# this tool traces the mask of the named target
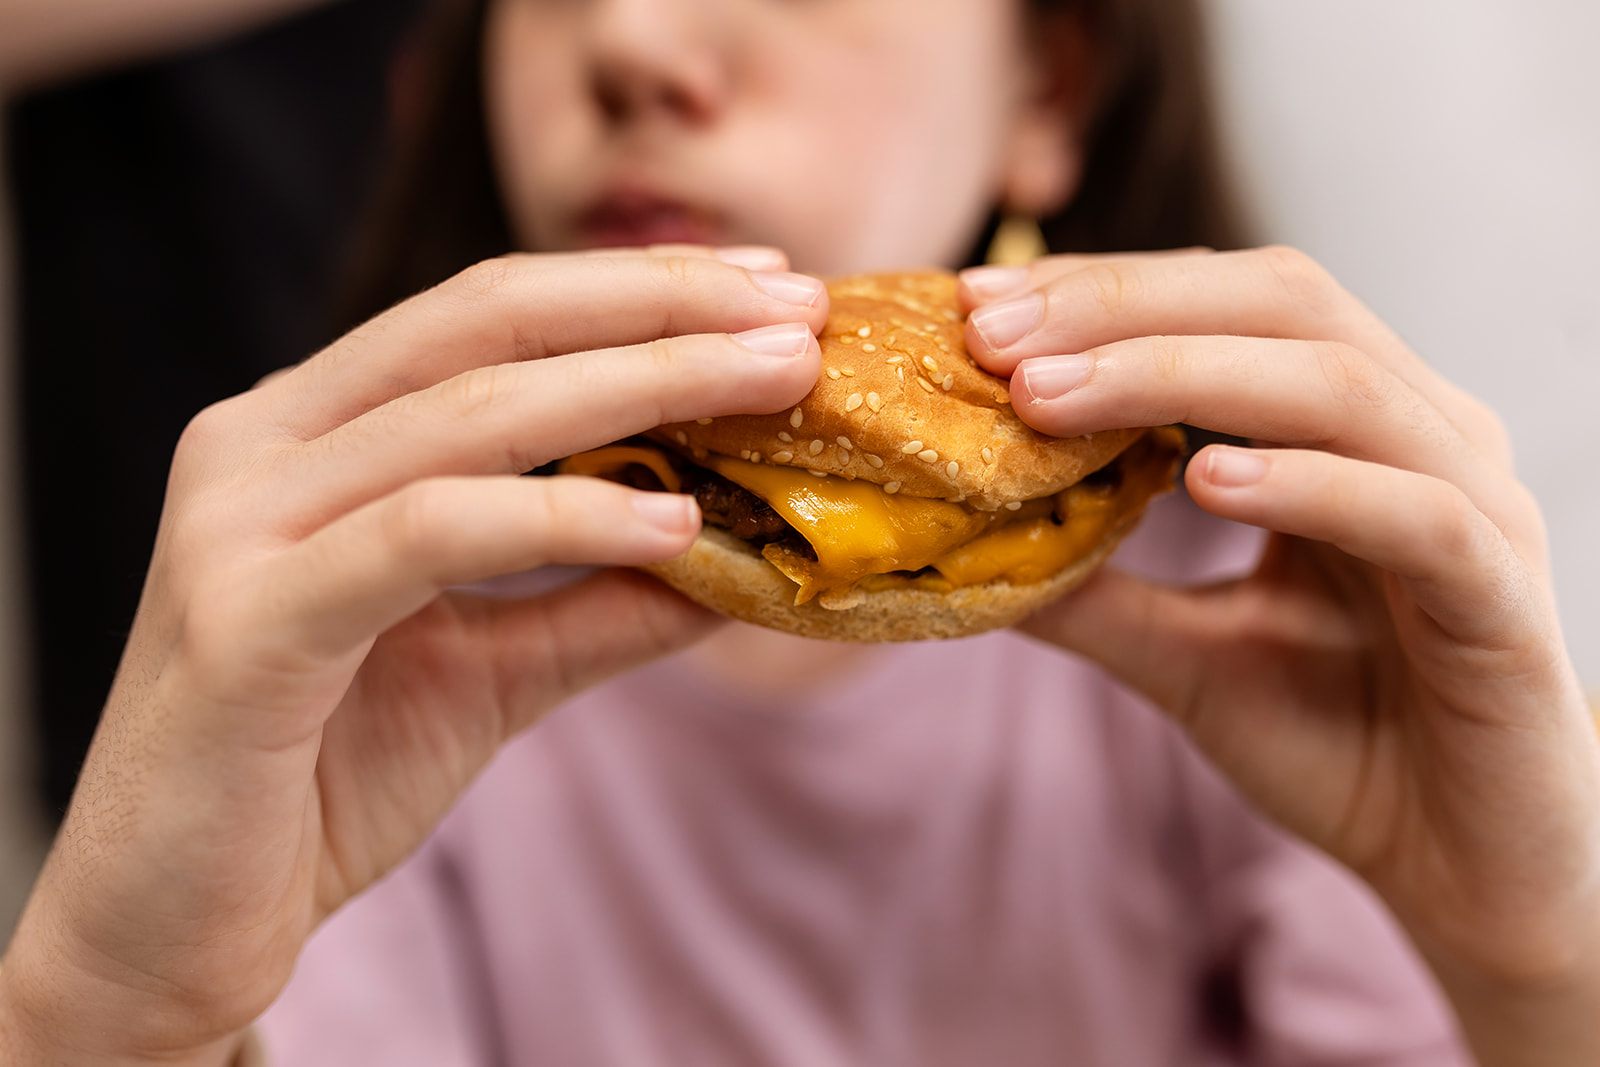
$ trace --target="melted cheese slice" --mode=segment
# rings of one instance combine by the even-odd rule
[[[676,493],[682,489],[681,479],[665,456],[656,448],[624,445],[613,445],[572,456],[560,462],[558,473],[565,475],[582,475],[603,477],[617,472],[630,465],[638,465],[648,468],[657,478],[667,492]]]
[[[1117,493],[1075,485],[1056,497],[1056,512],[1066,518],[1060,523],[1049,517],[1016,522],[999,528],[959,546],[931,564],[954,588],[998,580],[1017,585],[1043,581],[1089,555],[1127,510],[1117,506]]]
[[[915,571],[927,566],[990,526],[991,517],[950,502],[885,494],[880,486],[828,476],[818,477],[793,468],[762,465],[719,455],[709,455],[699,462],[765,501],[808,541],[817,555],[814,561],[770,544],[762,554],[801,587],[795,603],[803,603],[822,593],[847,589],[866,575],[900,570]]]

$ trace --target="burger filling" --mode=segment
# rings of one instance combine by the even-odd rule
[[[593,474],[642,488],[692,492],[706,520],[747,542],[797,585],[796,604],[862,589],[918,588],[937,593],[991,581],[1027,584],[1044,580],[1089,555],[1112,531],[1170,483],[1183,438],[1175,428],[1153,430],[1096,473],[1052,496],[1021,502],[996,511],[980,511],[956,502],[891,494],[876,484],[712,454],[691,461],[648,444],[623,444],[576,456],[562,463],[561,473]]]

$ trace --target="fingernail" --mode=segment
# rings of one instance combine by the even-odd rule
[[[766,271],[783,270],[787,265],[786,255],[780,250],[766,246],[730,246],[716,249],[712,252],[718,259],[726,263],[754,271]]]
[[[1226,488],[1241,488],[1256,484],[1266,475],[1268,463],[1264,458],[1246,449],[1223,446],[1213,446],[1209,451],[1205,473],[1208,481],[1215,485]]]
[[[733,339],[751,351],[767,356],[790,357],[802,355],[808,351],[813,339],[810,328],[804,323],[788,323],[754,329],[733,335]]]
[[[808,307],[814,307],[825,291],[824,285],[820,280],[804,275],[785,272],[752,272],[751,279],[768,295],[793,305]]]
[[[1035,403],[1057,399],[1080,385],[1089,375],[1093,367],[1093,361],[1088,355],[1066,355],[1053,357],[1043,357],[1027,360],[1020,364],[1016,373]]]
[[[1027,268],[1019,266],[982,266],[967,269],[960,272],[959,276],[973,294],[983,300],[993,300],[1022,288],[1028,283],[1030,275]]]
[[[698,508],[693,497],[684,494],[653,492],[639,492],[632,496],[632,506],[641,519],[667,533],[680,534],[699,526]]]
[[[1016,343],[1037,326],[1043,314],[1043,298],[1035,293],[1016,300],[986,306],[971,313],[970,321],[981,339],[993,350],[1003,349]]]

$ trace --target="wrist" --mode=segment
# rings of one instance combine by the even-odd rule
[[[1432,967],[1452,1005],[1464,1035],[1480,1067],[1589,1067],[1600,1062],[1600,956],[1590,956],[1584,963],[1562,973],[1512,979],[1435,961]]]
[[[259,1053],[247,1056],[244,1051],[258,1047],[249,1041],[249,1032],[235,1035],[188,1053],[149,1055],[115,1050],[114,1045],[99,1049],[84,1044],[84,1038],[106,1037],[105,1027],[95,1024],[99,1014],[87,1002],[74,1009],[73,1002],[49,993],[44,997],[56,1010],[42,1011],[22,969],[10,965],[10,951],[0,962],[0,1064],[12,1067],[142,1067],[158,1063],[165,1067],[247,1067],[265,1062]]]

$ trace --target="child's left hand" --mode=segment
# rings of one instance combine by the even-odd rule
[[[1182,422],[1263,443],[1261,448],[1206,447],[1188,465],[1186,488],[1207,512],[1274,531],[1263,559],[1248,578],[1201,590],[1164,589],[1109,570],[1026,624],[1028,632],[1095,659],[1175,716],[1201,748],[1259,807],[1366,878],[1398,915],[1442,979],[1483,1062],[1556,1062],[1571,1043],[1518,1047],[1528,1028],[1499,1026],[1495,1013],[1594,1023],[1596,1007],[1549,1016],[1550,998],[1593,998],[1600,985],[1600,742],[1560,635],[1539,508],[1514,475],[1504,428],[1488,409],[1441,378],[1376,317],[1301,253],[1272,248],[1245,253],[1050,258],[1026,268],[981,268],[963,275],[970,351],[990,371],[1011,377],[1015,411],[1039,431],[1065,436],[1113,428]]]

